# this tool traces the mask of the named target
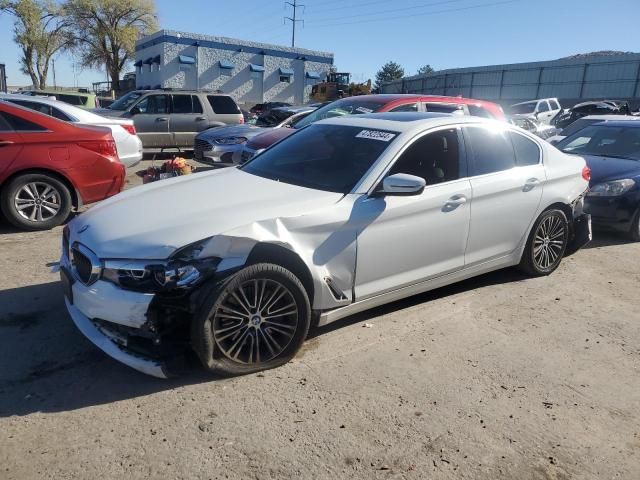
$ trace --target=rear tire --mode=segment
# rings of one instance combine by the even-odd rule
[[[306,338],[311,323],[311,312],[309,298],[300,280],[288,270],[275,264],[262,263],[246,267],[217,286],[213,286],[192,324],[192,344],[205,368],[217,374],[231,376],[246,374],[281,366],[294,357]]]
[[[50,229],[63,223],[68,217],[72,207],[72,200],[70,191],[59,179],[47,174],[24,174],[15,178],[3,187],[0,197],[0,205],[2,212],[9,222],[20,229],[33,231]]]
[[[640,241],[640,209],[636,214],[631,226],[631,231],[630,229],[629,235],[632,240],[637,242]]]
[[[564,212],[558,209],[551,209],[542,213],[534,224],[526,244],[519,267],[523,272],[531,276],[543,276],[551,274],[560,264],[566,249],[569,237],[569,226],[567,218]]]

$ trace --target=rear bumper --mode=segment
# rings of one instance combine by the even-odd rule
[[[589,243],[593,239],[591,216],[583,213],[574,217],[571,230],[572,234],[566,248],[565,255],[571,255]]]

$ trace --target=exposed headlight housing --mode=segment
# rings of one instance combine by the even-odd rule
[[[635,181],[631,179],[621,179],[613,181],[598,184],[593,186],[587,194],[588,196],[592,196],[613,197],[623,195],[634,187]]]
[[[220,259],[215,257],[202,259],[198,258],[203,246],[210,239],[205,239],[178,250],[168,261],[113,260],[105,260],[101,278],[117,285],[124,289],[148,293],[155,293],[174,290],[187,290],[196,286],[211,273],[215,272]]]
[[[245,143],[248,139],[244,137],[227,137],[223,138],[213,139],[214,143],[221,145],[232,145]]]

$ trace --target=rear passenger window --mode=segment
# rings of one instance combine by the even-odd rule
[[[35,102],[19,100],[15,101],[10,99],[11,102],[24,107],[32,110],[37,111],[46,115],[50,115],[50,106],[43,104]]]
[[[390,110],[390,112],[417,112],[418,110],[418,104],[416,103],[412,103],[410,104],[406,104],[398,106]]]
[[[51,116],[64,121],[72,121],[70,117],[63,112],[57,108],[51,107]]]
[[[199,114],[203,113],[203,108],[199,98],[195,95],[192,96],[192,101],[193,113],[197,113]]]
[[[191,95],[173,95],[173,113],[180,114],[186,114],[193,113]]]
[[[232,98],[227,96],[217,96],[211,95],[207,97],[210,104],[215,114],[239,114],[240,110]]]
[[[538,104],[538,110],[536,110],[540,113],[546,112],[550,110],[549,106],[546,101],[543,101]]]
[[[508,132],[512,142],[516,157],[516,166],[526,166],[539,164],[540,158],[540,149],[536,143],[522,135],[514,132]]]
[[[0,132],[10,132],[13,130],[12,129],[6,120],[3,118],[3,114],[1,112],[0,115]]]
[[[47,129],[42,126],[6,112],[3,112],[2,114],[4,118],[11,128],[16,131],[28,132],[31,131],[46,131]]]
[[[430,112],[445,113],[453,113],[459,111],[464,113],[464,109],[463,109],[462,105],[445,104],[427,103],[425,106],[426,111]]]
[[[465,137],[469,139],[472,153],[472,160],[470,164],[470,175],[474,176],[492,173],[512,169],[515,165],[515,156],[511,141],[507,136],[507,132],[498,130],[478,127],[467,127],[465,130]]]
[[[478,105],[468,105],[470,115],[478,117],[493,119],[494,118],[485,108],[477,106]]]

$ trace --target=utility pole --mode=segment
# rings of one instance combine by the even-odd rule
[[[300,19],[297,19],[297,9],[302,8],[304,12],[305,5],[299,4],[296,0],[291,1],[293,2],[286,1],[285,4],[291,6],[293,10],[293,17],[285,17],[285,23],[287,19],[292,22],[292,40],[291,44],[292,48],[295,47],[295,37],[296,25],[298,22],[302,22],[304,26],[304,20]]]

